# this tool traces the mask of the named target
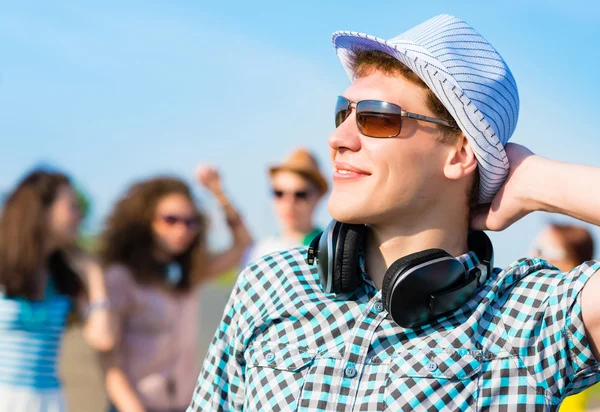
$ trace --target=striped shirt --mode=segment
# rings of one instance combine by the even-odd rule
[[[600,365],[594,358],[584,332],[580,295],[586,281],[600,269],[600,262],[586,262],[569,273],[562,273],[543,260],[521,259],[503,270],[495,269],[490,277],[464,306],[425,325],[408,329],[393,323],[382,304],[381,294],[363,269],[363,283],[353,293],[325,294],[319,285],[317,269],[304,262],[305,249],[272,253],[247,267],[240,276],[232,294],[203,366],[189,411],[385,411],[497,411],[516,410],[554,411],[566,396],[576,393],[600,380]],[[458,257],[469,270],[479,263],[472,252]]]
[[[60,389],[61,383],[57,372],[61,341],[65,330],[67,317],[71,309],[72,302],[69,297],[58,294],[50,282],[44,299],[40,301],[34,301],[17,298],[10,298],[0,293],[0,387],[15,387],[39,390]]]

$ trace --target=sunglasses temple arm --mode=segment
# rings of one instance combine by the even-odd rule
[[[404,117],[418,120],[433,123],[442,125],[453,128],[457,127],[443,120],[426,116],[413,113],[409,112],[404,112],[403,110],[402,114]]]

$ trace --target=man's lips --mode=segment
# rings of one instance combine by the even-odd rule
[[[364,170],[346,163],[338,162],[334,162],[333,167],[333,176],[334,180],[341,179],[353,179],[370,176],[372,174],[369,172]]]

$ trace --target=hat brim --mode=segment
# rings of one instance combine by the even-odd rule
[[[343,66],[351,81],[355,81],[355,75],[351,66],[351,52],[356,49],[379,50],[394,57],[408,67],[422,79],[449,111],[472,146],[478,162],[480,175],[480,184],[479,203],[489,203],[504,183],[509,171],[509,163],[503,146],[488,122],[440,61],[423,48],[409,41],[393,42],[358,32],[339,31],[333,34],[332,41],[337,54]]]

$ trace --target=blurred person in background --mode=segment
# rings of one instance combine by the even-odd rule
[[[100,265],[77,247],[78,229],[83,217],[76,193],[68,177],[61,173],[38,170],[27,175],[8,196],[0,216],[0,412],[59,412],[67,410],[65,397],[57,371],[60,347],[70,313],[83,322],[83,337],[92,348],[102,351],[111,350],[114,344],[106,287]]]
[[[281,232],[276,236],[267,237],[255,243],[249,250],[244,260],[244,266],[248,263],[252,262],[263,256],[276,251],[309,245],[311,240],[322,231],[314,224],[314,214],[317,206],[328,190],[328,184],[319,168],[316,158],[306,149],[301,148],[295,151],[280,164],[269,168],[271,191],[274,202],[274,207]]]
[[[569,272],[584,262],[592,260],[594,255],[594,242],[590,232],[585,227],[578,225],[551,224],[541,231],[536,238],[529,253],[531,256],[544,259],[552,264],[562,271]],[[583,391],[578,394],[568,397],[561,405],[560,412],[568,412],[600,411],[600,408],[586,409],[588,405],[591,393],[595,390],[591,388]]]
[[[200,167],[197,178],[215,196],[226,216],[234,244],[226,251],[212,255],[208,253],[206,244],[207,220],[196,204],[188,185],[179,179],[168,177],[159,177],[134,184],[116,204],[108,218],[101,242],[101,258],[106,267],[106,276],[111,306],[115,315],[114,330],[118,341],[114,350],[101,356],[101,364],[105,374],[106,389],[111,402],[110,411],[134,412],[139,411],[184,411],[191,399],[198,370],[198,337],[200,286],[228,270],[239,265],[244,252],[251,243],[251,237],[239,214],[223,191],[219,175],[214,168]]]

